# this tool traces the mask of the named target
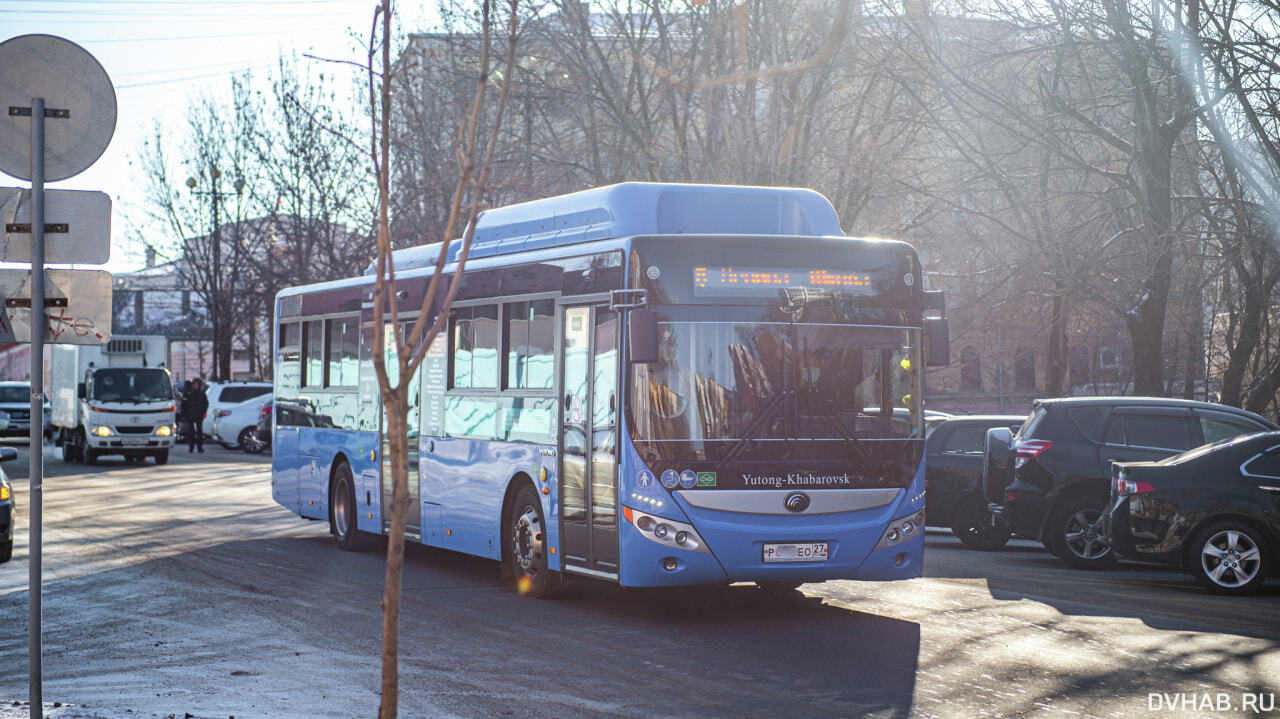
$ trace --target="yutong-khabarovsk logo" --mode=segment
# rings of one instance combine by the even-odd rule
[[[810,488],[819,487],[838,487],[852,485],[852,478],[846,473],[831,475],[820,475],[803,472],[797,472],[778,475],[742,474],[743,484],[748,487],[764,487],[783,488],[791,486]]]
[[[794,492],[787,495],[784,500],[784,507],[788,512],[799,513],[804,511],[810,506],[810,498],[805,492]]]

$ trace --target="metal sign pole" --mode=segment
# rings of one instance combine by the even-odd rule
[[[30,504],[29,559],[29,674],[30,716],[34,719],[43,717],[42,676],[42,636],[41,625],[42,555],[43,399],[44,365],[43,350],[46,328],[44,260],[45,222],[44,192],[45,174],[45,98],[34,98],[32,102],[31,125],[32,238],[31,315],[31,371],[29,500]]]

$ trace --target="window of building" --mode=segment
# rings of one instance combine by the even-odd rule
[[[451,314],[452,352],[451,386],[456,389],[497,388],[499,364],[499,329],[496,305],[483,305],[453,309]]]
[[[554,366],[554,299],[509,303],[504,306],[506,371],[506,389],[549,389],[553,386]]]
[[[328,378],[327,385],[333,387],[357,387],[359,378],[359,335],[358,318],[351,317],[327,320],[328,368]]]

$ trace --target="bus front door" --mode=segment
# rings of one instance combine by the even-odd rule
[[[606,305],[562,306],[562,374],[563,399],[560,454],[561,558],[566,571],[617,579],[618,573],[617,423],[619,358],[618,315]]]
[[[421,372],[417,372],[410,381],[408,395],[410,404],[407,415],[408,451],[407,465],[408,473],[407,480],[409,499],[406,527],[406,536],[421,541],[422,537],[419,479],[420,462],[419,449],[421,392],[420,387]],[[384,533],[389,534],[392,511],[392,482],[389,445],[387,437],[387,422],[384,408],[382,415],[381,454],[382,516]],[[384,328],[384,345],[387,357],[385,361],[392,384],[399,382],[396,346],[390,322]],[[401,322],[401,332],[407,332],[406,323]]]

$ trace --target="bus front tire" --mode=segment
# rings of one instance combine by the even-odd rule
[[[349,465],[345,462],[340,462],[335,469],[332,484],[332,492],[330,500],[330,517],[331,531],[339,548],[344,551],[358,551],[364,547],[362,532],[358,529],[357,512],[353,475]]]
[[[519,490],[511,506],[507,522],[508,534],[507,560],[519,594],[537,598],[548,597],[552,592],[554,583],[548,566],[546,541],[547,537],[545,521],[538,492],[531,486],[526,485]]]

